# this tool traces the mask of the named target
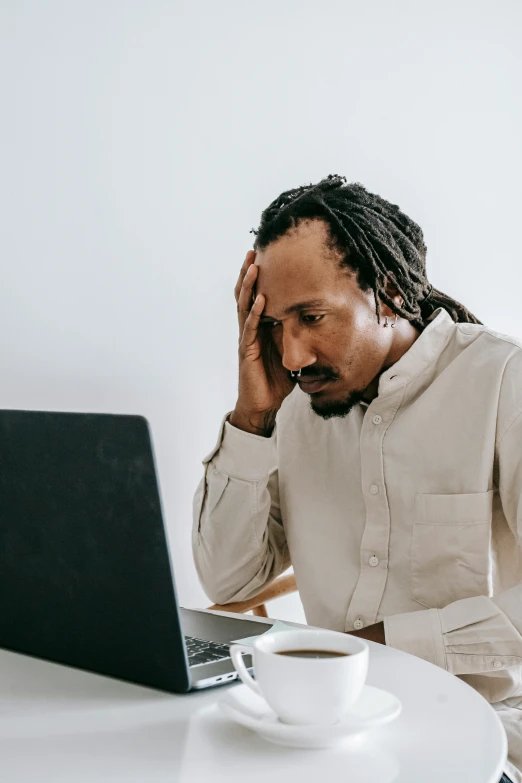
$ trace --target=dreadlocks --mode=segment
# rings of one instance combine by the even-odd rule
[[[395,205],[368,191],[359,183],[346,184],[346,178],[338,175],[330,175],[318,183],[302,186],[284,192],[263,211],[259,229],[250,231],[256,235],[254,250],[262,250],[306,219],[320,219],[328,223],[330,239],[329,246],[343,256],[340,266],[353,269],[363,290],[374,290],[377,318],[380,323],[380,299],[398,315],[412,322],[416,327],[423,329],[432,313],[439,307],[443,307],[456,322],[482,323],[461,304],[430,285],[426,275],[426,246],[421,228]],[[397,305],[385,291],[386,279],[394,286],[403,299],[403,306]]]

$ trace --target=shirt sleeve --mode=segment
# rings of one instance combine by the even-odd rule
[[[430,609],[390,616],[384,619],[385,638],[388,645],[425,659],[457,675],[467,675],[497,672],[522,663],[522,583],[493,597],[477,596],[458,600],[441,609]],[[518,546],[522,550],[522,412],[520,410],[497,445],[499,477],[498,487],[504,514]]]
[[[220,604],[246,600],[252,597],[291,565],[280,512],[277,461],[277,423],[270,438],[247,433],[232,426],[228,421],[229,412],[222,421],[216,446],[203,461],[204,474],[196,490],[193,503],[192,547],[194,560],[200,581],[210,599]]]

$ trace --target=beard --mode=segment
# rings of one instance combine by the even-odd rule
[[[363,398],[364,390],[356,390],[351,392],[345,400],[326,402],[320,405],[315,404],[311,399],[310,405],[313,412],[325,420],[335,417],[345,418],[355,406],[359,404]]]

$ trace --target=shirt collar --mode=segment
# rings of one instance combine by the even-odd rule
[[[438,358],[451,337],[456,325],[447,311],[439,306],[428,319],[428,324],[405,354],[393,365],[380,376],[378,394],[382,394],[404,385],[413,378],[418,375],[434,361]]]

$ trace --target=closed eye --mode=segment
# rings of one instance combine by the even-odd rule
[[[308,325],[312,325],[319,322],[325,315],[302,315],[302,320]],[[281,325],[281,321],[275,321],[261,320],[261,325],[270,329]],[[314,319],[312,320],[306,320],[308,319]]]

